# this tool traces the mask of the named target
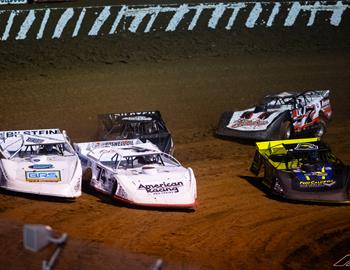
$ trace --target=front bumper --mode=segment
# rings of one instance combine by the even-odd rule
[[[268,130],[260,131],[241,131],[230,129],[226,127],[222,127],[224,128],[219,128],[216,132],[216,133],[218,136],[227,137],[232,137],[242,139],[254,140],[259,141],[263,141],[271,139],[270,137],[269,139],[269,132],[266,131]]]

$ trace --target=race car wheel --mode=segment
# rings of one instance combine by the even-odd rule
[[[283,121],[280,127],[279,139],[283,139],[282,140],[286,139],[290,139],[292,134],[292,125],[290,121],[288,120],[284,121]]]
[[[115,179],[113,185],[111,192],[111,194],[112,198],[115,194],[117,190],[118,186],[118,183]]]
[[[314,135],[316,136],[314,137],[322,137],[326,132],[326,123],[324,119],[320,119],[319,124],[318,122],[318,127]]]
[[[83,173],[82,178],[82,180],[85,182],[89,182],[91,180],[92,176],[92,172],[91,168],[86,169]]]

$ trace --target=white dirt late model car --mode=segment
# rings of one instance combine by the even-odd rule
[[[314,136],[319,137],[323,136],[326,130],[326,124],[331,119],[332,111],[329,96],[330,90],[312,90],[299,93],[295,93],[283,92],[278,94],[266,96],[262,102],[257,106],[240,111],[230,112],[224,112],[221,117],[216,133],[221,136],[235,137],[238,138],[258,140],[273,140],[288,139],[294,137],[307,137]]]
[[[132,204],[145,206],[162,207],[195,208],[196,198],[196,180],[193,172],[191,168],[185,168],[174,158],[168,154],[161,152],[157,146],[148,141],[145,143],[138,139],[133,139],[129,140],[120,140],[80,143],[74,145],[82,161],[83,171],[91,170],[92,177],[89,184],[98,191],[109,195],[121,201]]]
[[[38,130],[30,130],[0,131],[0,151],[1,155],[0,168],[0,187],[11,191],[66,198],[75,198],[81,195],[81,186],[82,170],[80,160],[74,149],[70,143],[65,131],[62,132],[58,129],[42,129]]]

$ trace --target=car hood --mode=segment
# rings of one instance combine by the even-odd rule
[[[259,112],[254,112],[255,107],[246,110],[238,111],[233,113],[229,122],[227,128],[235,130],[244,131],[259,131],[266,130],[271,123],[282,113],[286,110],[270,110]]]
[[[38,156],[27,158],[15,158],[10,160],[2,159],[2,164],[4,173],[7,177],[8,181],[16,181],[42,183],[60,183],[65,184],[69,183],[72,179],[76,170],[79,165],[78,157],[74,155],[70,156]]]

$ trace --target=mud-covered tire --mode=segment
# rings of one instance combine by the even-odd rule
[[[92,172],[91,168],[87,168],[83,173],[82,177],[82,181],[86,182],[90,182],[92,177]]]
[[[114,180],[113,186],[111,192],[111,197],[113,198],[116,192],[118,187],[118,183],[117,180]]]
[[[292,124],[289,120],[285,120],[281,123],[279,131],[279,139],[283,140],[288,139],[290,139],[292,135]]]
[[[215,130],[216,135],[221,136],[226,136],[225,131],[226,127],[228,124],[233,114],[233,112],[226,112],[222,113],[221,117],[220,117],[216,131]]]
[[[322,137],[326,132],[326,121],[324,119],[320,119],[319,124],[318,122],[318,127],[315,132],[314,135],[316,137]]]

